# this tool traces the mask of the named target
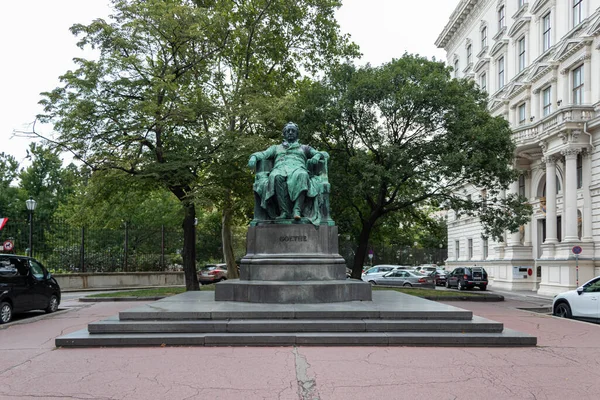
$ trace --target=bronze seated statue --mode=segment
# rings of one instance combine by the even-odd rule
[[[329,155],[325,152],[318,151],[307,145],[301,145],[298,141],[298,126],[290,122],[283,129],[284,140],[283,144],[271,146],[265,151],[252,154],[248,164],[256,173],[253,189],[255,198],[254,219],[251,224],[256,225],[262,223],[311,223],[318,226],[323,223],[334,225],[329,216],[329,195],[330,189],[327,166]]]

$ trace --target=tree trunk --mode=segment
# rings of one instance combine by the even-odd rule
[[[235,259],[235,255],[233,249],[232,221],[233,215],[233,208],[230,189],[226,193],[226,195],[222,215],[222,238],[223,254],[224,260],[227,265],[227,279],[234,279],[239,278],[238,266]]]
[[[370,235],[376,219],[371,218],[370,220],[363,222],[361,233],[360,231],[358,246],[355,254],[351,277],[355,279],[361,279],[362,270],[364,261],[366,256]]]
[[[187,291],[200,290],[197,274],[196,265],[196,237],[195,214],[195,207],[193,203],[185,201],[183,203],[185,214],[183,224],[184,237],[183,252],[183,266]]]

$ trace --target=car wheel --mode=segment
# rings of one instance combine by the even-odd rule
[[[376,285],[376,282],[372,280],[371,280],[368,282],[372,285]]]
[[[465,288],[462,284],[460,280],[459,280],[457,284],[457,289],[460,291],[464,290]]]
[[[47,308],[45,310],[46,313],[52,313],[56,311],[57,311],[59,303],[58,301],[58,297],[56,295],[52,295],[49,300]]]
[[[4,302],[0,303],[0,324],[2,324],[10,322],[12,318],[12,306],[7,302]]]
[[[480,287],[479,287],[481,291],[486,291],[487,285],[480,285]]]
[[[405,287],[411,287],[413,286],[409,283],[406,283],[402,286]]]
[[[571,309],[568,303],[564,302],[558,304],[555,308],[554,315],[563,318],[571,318],[572,316]]]
[[[445,287],[447,288],[451,288],[449,281],[446,281]]]

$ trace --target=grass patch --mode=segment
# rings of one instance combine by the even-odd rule
[[[155,288],[135,290],[128,291],[114,292],[104,293],[91,295],[86,297],[93,298],[102,298],[125,297],[145,297],[170,296],[180,294],[186,291],[186,287],[165,287],[161,288]],[[204,285],[199,288],[203,291],[214,291],[214,285]]]
[[[372,286],[372,290],[392,290],[411,295],[418,297],[458,297],[456,298],[464,297],[479,296],[486,292],[477,292],[457,291],[450,290],[448,291],[444,290],[444,291],[432,289],[408,288],[396,288],[384,287]]]

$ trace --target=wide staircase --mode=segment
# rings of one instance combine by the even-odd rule
[[[392,291],[373,291],[373,301],[355,301],[339,303],[299,304],[263,304],[215,301],[212,292],[188,292],[124,311],[113,317],[89,324],[87,328],[57,338],[55,344],[60,347],[134,346],[261,346],[323,345],[358,346],[536,346],[536,337],[505,328],[501,323],[474,316],[471,311]]]

